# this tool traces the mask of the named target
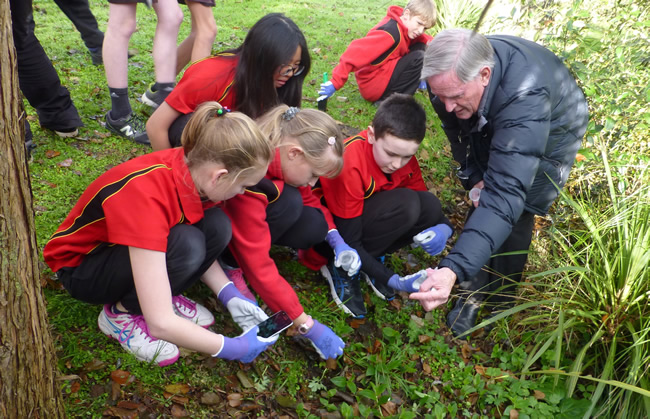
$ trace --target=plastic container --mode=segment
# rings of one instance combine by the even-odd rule
[[[472,202],[477,203],[480,199],[481,189],[479,188],[472,188],[469,193],[469,197]]]

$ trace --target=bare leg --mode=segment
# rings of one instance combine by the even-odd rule
[[[119,4],[109,3],[109,17],[103,45],[103,55],[105,71],[108,86],[114,88],[127,88],[128,82],[128,47],[130,38],[136,27],[136,4]]]
[[[188,1],[186,2],[191,14],[192,27],[190,35],[179,45],[178,49],[177,74],[190,62],[194,62],[211,55],[213,45],[217,32],[217,28],[213,13],[213,9],[198,2]]]
[[[153,6],[158,18],[153,44],[153,56],[156,82],[163,83],[174,83],[176,79],[176,45],[179,28],[183,18],[183,14],[176,0],[159,0]]]

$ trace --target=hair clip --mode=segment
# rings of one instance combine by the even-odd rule
[[[332,136],[328,138],[328,144],[332,146],[334,146],[336,142],[336,138]]]
[[[296,107],[289,107],[282,115],[282,119],[286,121],[289,121],[294,118],[296,114],[300,111],[300,109]]]
[[[216,111],[216,116],[222,116],[228,113],[232,111],[226,107],[222,107]]]

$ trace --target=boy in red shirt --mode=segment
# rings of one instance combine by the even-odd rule
[[[424,32],[435,24],[436,16],[436,7],[432,0],[410,0],[404,9],[398,6],[390,6],[385,17],[362,38],[352,41],[340,58],[339,63],[333,70],[331,80],[321,84],[318,101],[329,98],[346,83],[350,72],[354,72],[362,96],[368,101],[379,102],[394,93],[414,94],[420,84],[420,74],[423,62],[424,49],[432,37]]]
[[[426,272],[422,271],[402,278],[382,263],[383,255],[393,252],[413,242],[416,237],[427,237],[424,241],[415,240],[432,256],[444,251],[447,240],[452,234],[451,224],[443,214],[438,198],[427,190],[415,155],[424,137],[426,128],[426,113],[411,95],[393,94],[380,105],[369,128],[345,141],[344,167],[340,175],[334,178],[321,177],[322,194],[328,208],[333,215],[337,229],[347,244],[358,252],[362,263],[361,272],[377,296],[387,300],[394,298],[394,290],[410,292],[419,289],[419,283],[426,279]],[[364,317],[366,313],[358,276],[352,277],[331,262],[320,269],[330,285],[334,300],[345,312],[357,318]],[[325,256],[327,248],[318,245],[314,250]],[[305,262],[316,255],[311,251],[302,255]]]

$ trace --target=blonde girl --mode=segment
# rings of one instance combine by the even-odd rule
[[[342,354],[344,343],[333,331],[305,313],[294,290],[280,274],[274,262],[268,254],[272,244],[282,245],[298,249],[307,249],[328,238],[333,245],[339,264],[344,259],[348,259],[344,268],[356,273],[360,266],[358,254],[344,243],[335,228],[332,217],[327,209],[322,206],[311,190],[320,176],[335,177],[343,168],[343,152],[342,135],[334,120],[325,113],[312,109],[301,109],[281,104],[267,113],[258,120],[261,129],[268,137],[275,150],[275,156],[264,178],[255,186],[247,189],[245,193],[226,202],[223,208],[233,223],[233,236],[229,248],[232,254],[224,256],[224,262],[231,268],[236,265],[241,268],[227,269],[226,273],[240,290],[251,299],[255,298],[248,290],[244,277],[272,311],[283,310],[288,313],[300,333],[310,340],[322,358],[335,358]]]
[[[243,299],[215,261],[228,244],[231,234],[230,220],[214,203],[227,200],[259,182],[274,154],[266,138],[252,120],[241,113],[227,112],[216,102],[208,102],[200,107],[189,122],[183,137],[183,146],[141,156],[114,167],[91,183],[44,248],[44,258],[72,297],[90,303],[104,305],[98,319],[99,329],[108,336],[118,340],[124,349],[143,361],[154,362],[162,366],[174,363],[179,357],[179,346],[231,360],[250,362],[272,342],[257,337],[257,323],[267,317],[263,311]],[[215,322],[212,314],[204,307],[183,296],[183,292],[199,280],[203,281],[229,309],[234,318],[247,332],[238,338],[228,338],[206,329]]]

